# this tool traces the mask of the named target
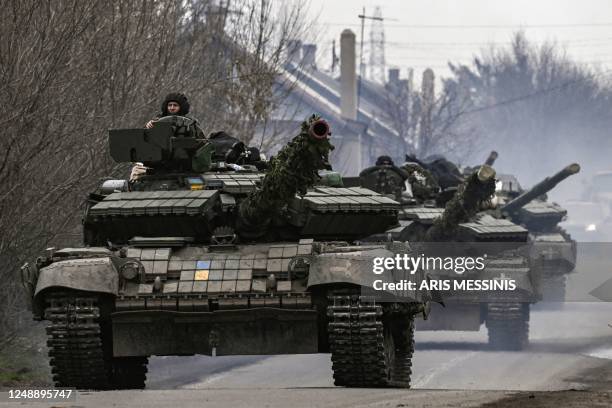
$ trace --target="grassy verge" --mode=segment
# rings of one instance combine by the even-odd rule
[[[0,389],[31,386],[44,387],[52,385],[51,376],[47,358],[46,338],[43,325],[41,324],[34,324],[23,329],[0,349]]]

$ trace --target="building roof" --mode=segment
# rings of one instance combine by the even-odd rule
[[[343,121],[340,111],[340,80],[331,75],[313,68],[307,68],[301,67],[291,62],[286,64],[281,73],[282,83],[294,86],[291,96],[298,99],[300,104],[306,105],[302,109],[309,109],[332,119],[330,115],[337,121]],[[367,133],[371,136],[399,137],[397,132],[394,128],[390,119],[386,113],[384,107],[387,102],[387,92],[384,86],[363,79],[358,87],[359,100],[357,116],[357,121],[366,125]]]

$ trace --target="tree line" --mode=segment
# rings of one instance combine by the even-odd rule
[[[423,77],[421,89],[417,89],[408,82],[402,87],[391,89],[388,109],[399,132],[406,142],[406,151],[422,159],[433,154],[442,154],[461,164],[469,166],[481,163],[492,149],[501,152],[497,164],[507,172],[516,173],[524,184],[530,184],[575,160],[583,164],[583,174],[609,168],[608,153],[612,147],[609,131],[612,125],[612,99],[611,72],[600,67],[577,62],[559,44],[552,42],[537,44],[529,41],[524,32],[517,32],[507,45],[492,45],[476,52],[474,57],[467,63],[448,62],[450,73],[434,82],[441,89],[434,93],[427,84],[427,70]]]
[[[126,178],[128,169],[111,161],[107,148],[107,128],[141,126],[159,111],[165,93],[176,91],[184,92],[189,97],[193,116],[199,119],[206,132],[223,129],[248,142],[255,137],[254,129],[269,117],[280,96],[272,94],[272,85],[285,58],[284,50],[288,39],[302,37],[305,28],[304,11],[300,5],[284,5],[265,0],[221,2],[202,0],[115,0],[100,2],[73,0],[0,0],[0,96],[5,108],[0,123],[0,315],[0,339],[11,334],[25,314],[18,282],[19,267],[27,260],[32,261],[45,247],[79,245],[81,215],[85,196],[98,185],[102,177]]]

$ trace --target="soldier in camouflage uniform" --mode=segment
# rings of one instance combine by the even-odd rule
[[[183,93],[177,92],[167,94],[161,105],[161,112],[152,119],[147,122],[144,127],[147,129],[151,129],[160,118],[170,116],[181,116],[189,118],[195,122],[197,137],[204,138],[204,134],[199,125],[198,121],[191,117],[187,116],[190,109],[190,105],[187,98]],[[132,168],[130,176],[130,181],[138,180],[141,176],[146,174],[148,168],[141,163],[137,162]]]
[[[187,117],[190,107],[187,97],[182,93],[169,93],[164,99],[161,105],[161,113],[157,115],[152,119],[145,124],[146,129],[152,128],[154,123],[162,117],[175,115],[179,116],[183,116]]]

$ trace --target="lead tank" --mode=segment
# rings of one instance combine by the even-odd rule
[[[185,117],[165,117],[151,129],[119,129],[109,131],[110,154],[117,163],[143,162],[148,173],[135,181],[109,180],[89,196],[84,222],[84,248],[49,249],[33,264],[22,267],[22,278],[36,320],[46,320],[50,362],[56,386],[84,389],[144,388],[149,355],[206,355],[331,353],[334,384],[352,387],[408,387],[410,383],[414,315],[426,312],[430,298],[429,291],[416,291],[397,301],[380,302],[361,293],[372,278],[372,259],[410,252],[410,246],[402,243],[376,243],[359,245],[359,239],[397,225],[398,203],[366,188],[317,187],[317,171],[329,167],[329,126],[314,114],[302,124],[301,132],[267,164],[257,160],[238,142],[226,152],[212,139],[198,139],[194,122]]]

